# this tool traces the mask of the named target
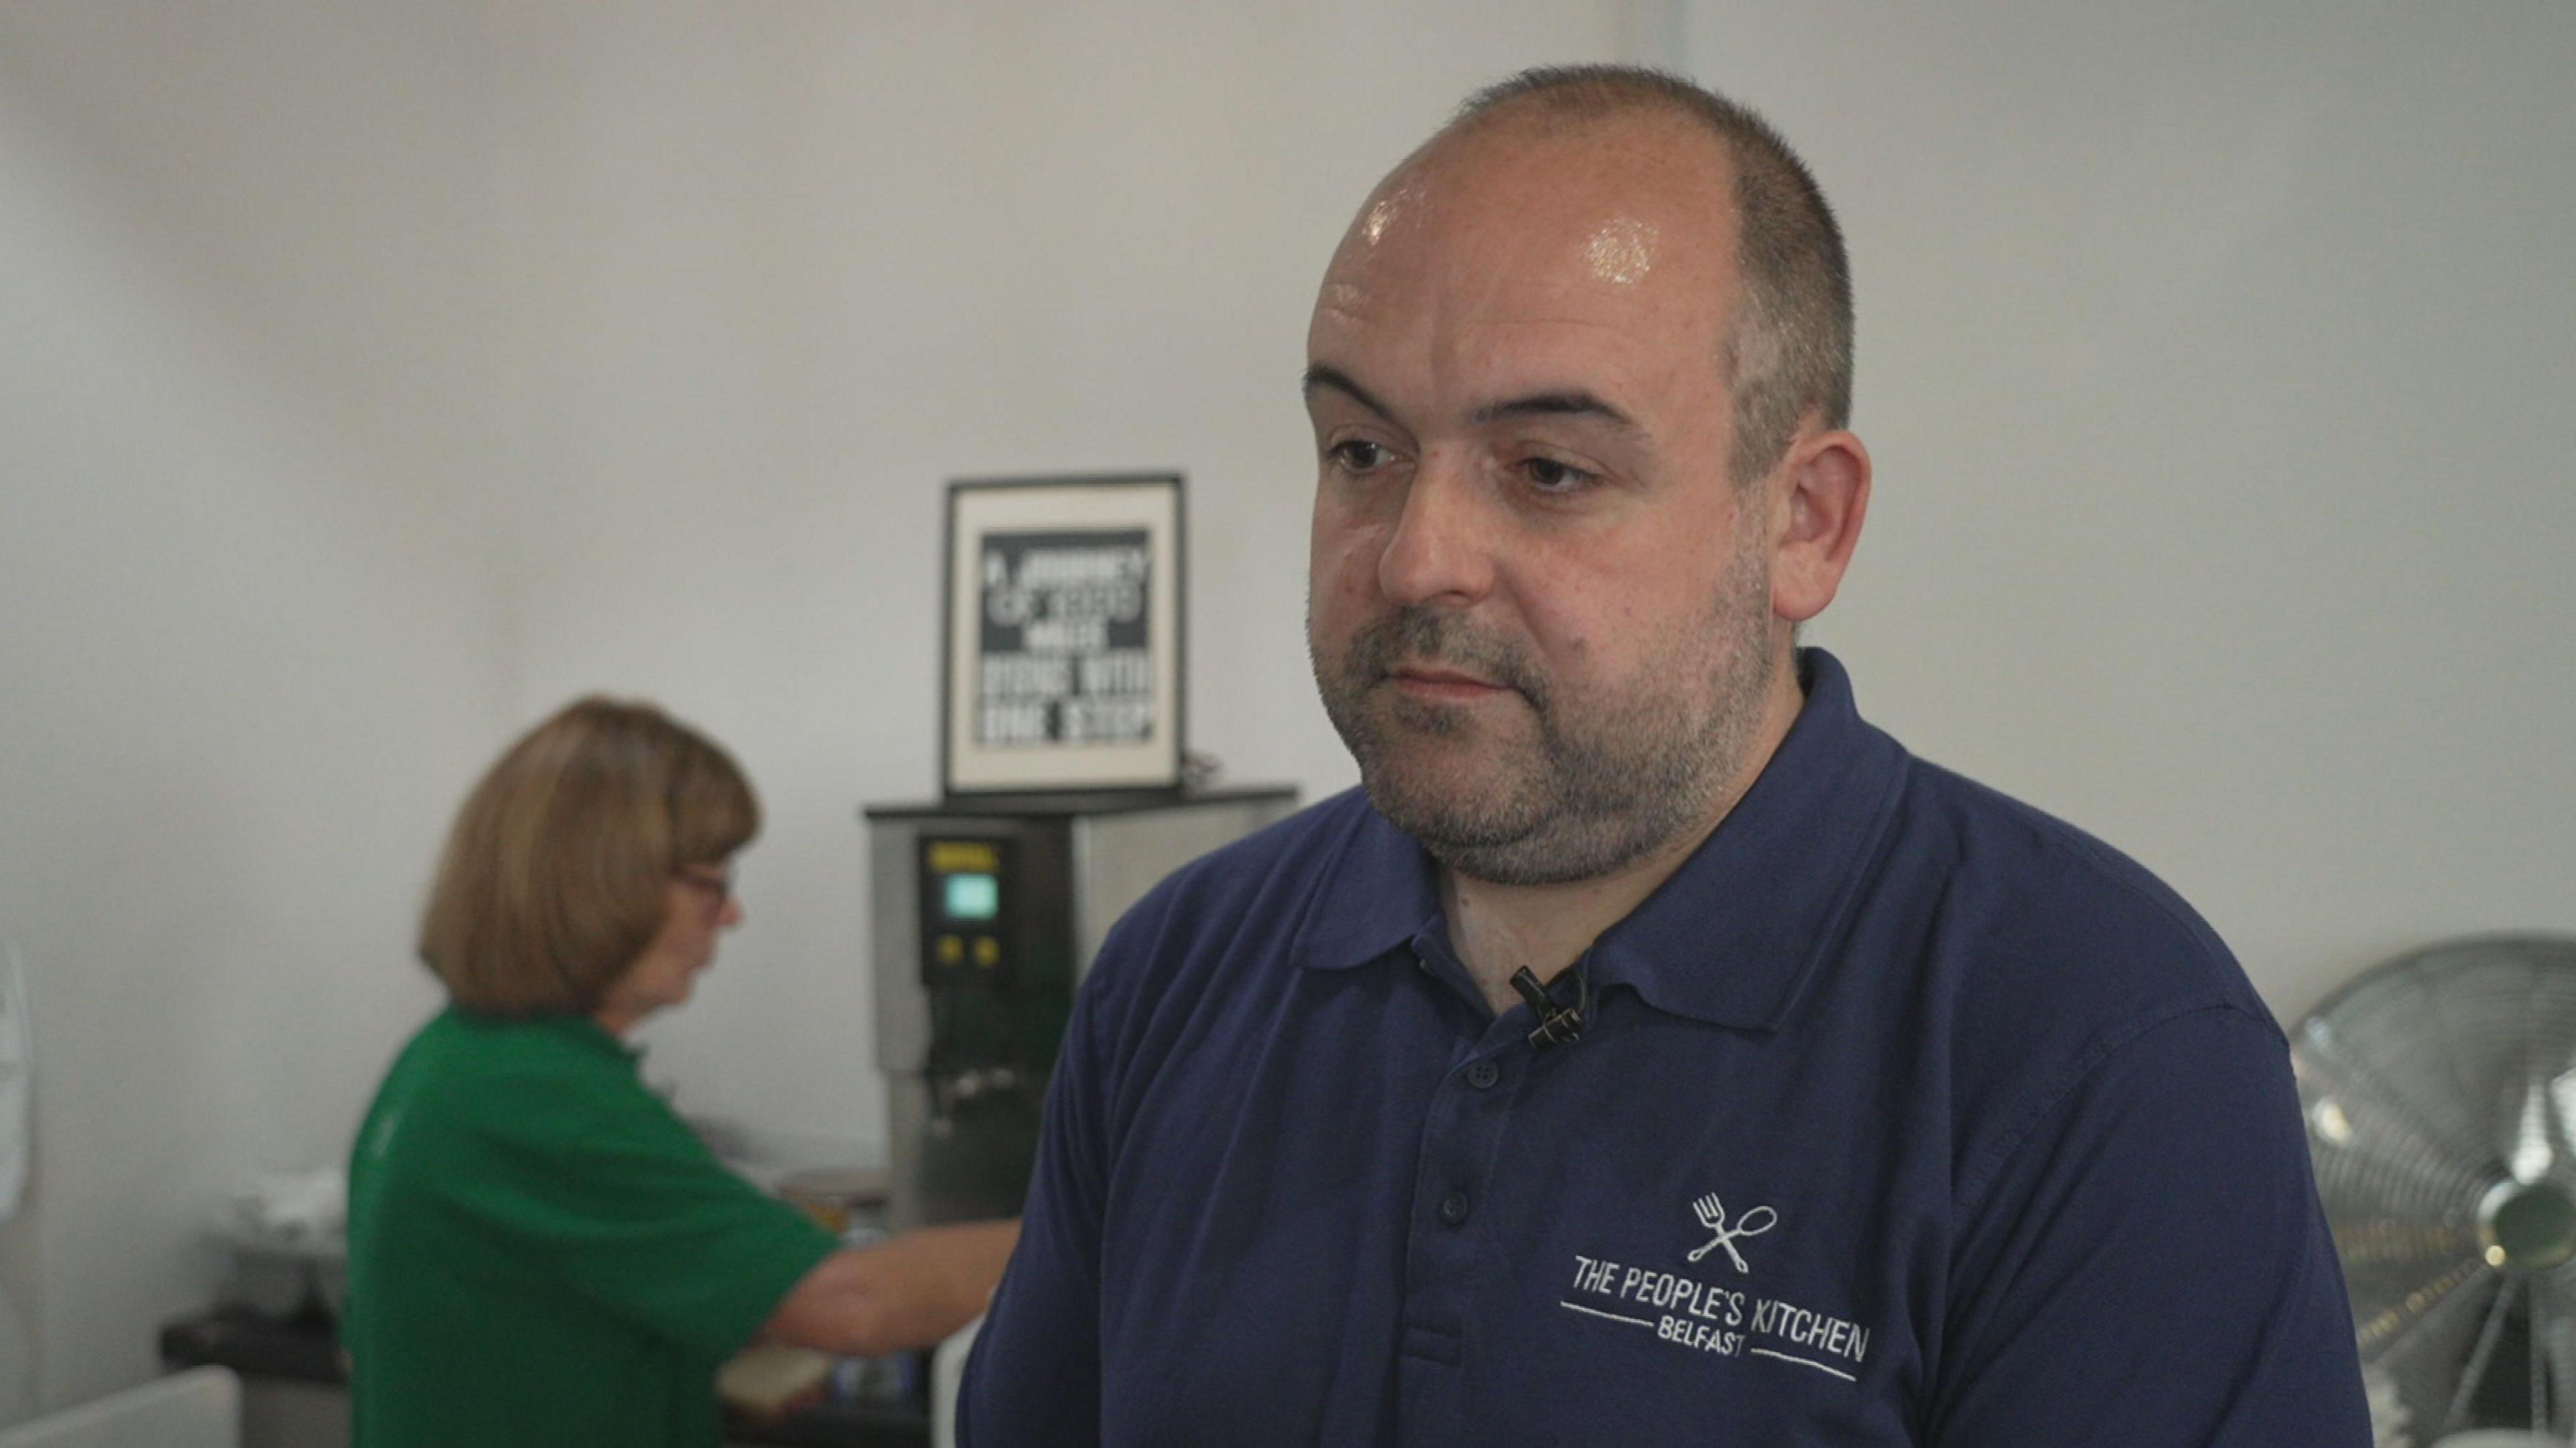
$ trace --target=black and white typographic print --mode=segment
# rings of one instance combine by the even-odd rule
[[[974,738],[981,747],[1135,745],[1154,738],[1155,682],[1149,605],[1154,581],[1148,531],[1141,529],[994,533],[984,535],[978,561],[981,602]]]

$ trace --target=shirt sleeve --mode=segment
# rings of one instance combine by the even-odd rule
[[[1074,1006],[1045,1103],[1039,1146],[1020,1238],[966,1365],[958,1404],[957,1441],[961,1448],[1068,1448],[1101,1442],[1101,1240],[1108,1167],[1104,1059],[1097,1042],[1102,974],[1096,967]],[[1101,955],[1117,950],[1119,932],[1114,930]]]
[[[448,1204],[494,1235],[505,1256],[552,1275],[608,1312],[708,1359],[721,1359],[747,1343],[797,1281],[839,1245],[824,1229],[725,1167],[671,1110],[638,1082],[546,1079],[516,1082],[509,1099],[486,1102],[474,1134],[480,1160],[439,1187]]]
[[[2347,1295],[2314,1187],[2285,1047],[2270,1023],[2233,1008],[2181,1013],[2100,1050],[2004,1156],[1987,1183],[1964,1182],[1966,1210],[1925,1442],[1945,1448],[2049,1448],[2086,1442],[2157,1448],[2275,1445],[2369,1448],[2371,1439]]]

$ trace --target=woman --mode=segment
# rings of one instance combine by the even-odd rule
[[[716,744],[649,707],[591,698],[545,721],[502,756],[463,804],[441,860],[421,930],[419,954],[445,985],[451,1001],[400,1053],[360,1129],[350,1169],[348,1345],[357,1445],[717,1445],[720,1435],[714,1369],[758,1335],[840,1354],[871,1355],[934,1343],[981,1312],[1017,1232],[1008,1222],[930,1229],[856,1252],[726,1169],[641,1079],[625,1036],[651,1013],[682,1003],[741,912],[729,861],[759,830],[758,805],[742,772]]]

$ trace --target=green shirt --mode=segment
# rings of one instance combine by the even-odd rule
[[[349,1280],[343,1335],[352,1363],[356,1448],[516,1444],[710,1448],[721,1439],[713,1371],[755,1333],[794,1284],[837,1245],[820,1227],[723,1167],[679,1118],[641,1083],[634,1056],[611,1034],[579,1016],[500,1021],[449,1009],[426,1025],[399,1055],[360,1130],[350,1169]]]

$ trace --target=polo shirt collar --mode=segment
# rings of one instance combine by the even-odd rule
[[[631,1063],[640,1063],[645,1051],[641,1044],[631,1043],[600,1025],[589,1016],[576,1013],[547,1014],[525,1017],[492,1016],[468,1010],[451,1002],[445,1013],[477,1029],[496,1029],[522,1025],[559,1034],[585,1048]]]
[[[1726,1027],[1775,1028],[1846,925],[1863,868],[1883,835],[1901,787],[1905,755],[1895,741],[1859,718],[1846,671],[1828,652],[1809,647],[1798,654],[1806,698],[1799,716],[1755,782],[1711,836],[1654,894],[1597,940],[1586,965],[1594,994],[1623,984],[1660,1010]],[[1371,807],[1362,809],[1305,925],[1298,958],[1311,969],[1346,969],[1377,959],[1442,923],[1433,864],[1418,845]]]
[[[1311,904],[1294,957],[1310,968],[1341,970],[1376,961],[1428,931],[1445,932],[1434,866],[1426,852],[1362,797],[1342,848]]]
[[[1859,718],[1847,674],[1830,653],[1801,649],[1798,661],[1807,699],[1795,723],[1753,784],[1703,845],[1638,908],[1599,937],[1592,952],[1591,983],[1595,993],[1623,983],[1661,1010],[1728,1027],[1773,1030],[1844,932],[1869,861],[1879,848],[1901,791],[1906,755],[1893,739]]]
[[[550,1019],[557,1023],[564,1032],[588,1046],[632,1064],[640,1064],[646,1054],[644,1045],[620,1036],[585,1015],[569,1015]]]

